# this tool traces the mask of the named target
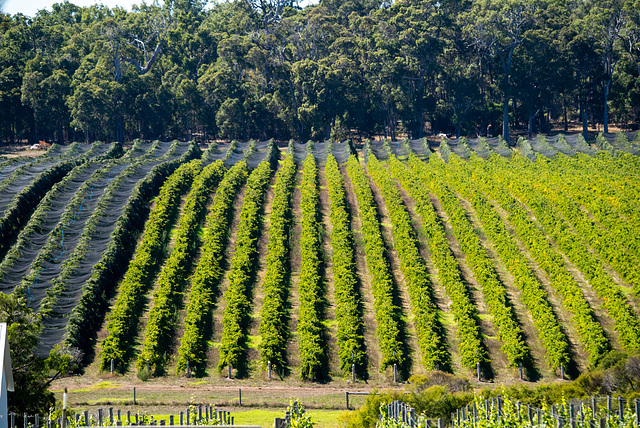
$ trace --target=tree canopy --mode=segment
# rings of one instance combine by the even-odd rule
[[[446,0],[435,1],[327,0],[302,8],[292,0],[232,0],[210,3],[205,0],[158,0],[128,10],[97,5],[82,8],[66,1],[32,16],[0,14],[0,137],[4,140],[111,140],[187,138],[318,140],[381,135],[392,138],[402,133],[417,139],[427,132],[450,132],[459,135],[509,134],[509,129],[548,132],[550,120],[559,123],[603,124],[606,133],[608,122],[637,124],[640,117],[640,23],[638,0],[591,0],[580,2],[561,0]]]

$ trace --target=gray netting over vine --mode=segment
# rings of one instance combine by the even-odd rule
[[[568,156],[572,156],[576,154],[576,149],[569,145],[568,141],[563,134],[559,134],[552,136],[547,136],[546,138],[549,144],[554,148],[560,152]]]
[[[97,170],[104,166],[104,162],[92,162],[78,166],[61,182],[54,186],[40,203],[36,212],[20,234],[18,240],[12,247],[6,257],[0,265],[0,291],[10,294],[27,274],[31,265],[46,242],[50,234],[61,219],[62,215],[76,192]],[[41,283],[36,282],[36,286],[30,287],[26,296],[29,306],[33,308],[37,308],[46,291],[46,287]],[[56,263],[60,256],[64,254],[66,249],[62,241],[59,255],[50,262]]]
[[[447,142],[451,151],[460,157],[466,159],[470,157],[472,153],[472,151],[468,144],[468,140],[464,137],[459,138],[461,139],[456,139],[448,140]]]
[[[637,155],[640,153],[640,145],[634,144],[635,134],[632,138],[629,134],[622,132],[614,134],[602,134],[609,142],[613,147],[621,151],[632,154]]]
[[[597,150],[592,147],[585,141],[584,137],[580,134],[571,134],[567,135],[563,135],[564,138],[569,146],[579,152],[591,155],[597,154]]]
[[[549,158],[554,157],[559,153],[559,150],[552,146],[544,135],[540,134],[534,139],[530,141],[533,151],[544,156]]]
[[[188,151],[189,143],[176,143],[175,148],[171,153],[167,153],[172,145],[166,142],[158,144],[158,149],[140,162],[132,165],[120,172],[119,180],[110,181],[105,188],[103,198],[97,201],[93,208],[100,207],[100,215],[93,215],[86,220],[82,234],[86,234],[89,242],[88,250],[82,254],[68,254],[73,261],[71,265],[57,266],[58,271],[64,270],[64,288],[56,298],[50,316],[43,319],[43,329],[38,346],[38,353],[45,356],[55,345],[62,342],[71,313],[82,295],[83,286],[91,276],[94,265],[100,261],[111,240],[111,235],[115,228],[117,220],[121,216],[135,186],[158,164],[180,157]],[[123,164],[118,166],[121,170],[127,164]],[[77,236],[76,245],[81,236]],[[103,200],[108,193],[108,200]]]
[[[343,142],[309,142],[302,144],[294,142],[293,145],[294,150],[293,154],[295,162],[298,164],[303,164],[309,150],[313,154],[319,166],[322,166],[326,163],[329,153],[332,153],[339,164],[346,163],[351,153],[351,147],[349,141]]]
[[[33,180],[37,176],[53,166],[68,159],[74,158],[83,154],[87,150],[82,150],[82,146],[76,143],[69,148],[69,149],[54,157],[45,156],[37,160],[21,166],[17,169],[8,177],[0,183],[0,217],[4,216],[5,212],[10,205],[14,197],[28,186]]]
[[[257,142],[254,141],[249,143],[247,147],[243,152],[244,154],[243,159],[247,164],[250,169],[254,169],[264,160],[269,148],[272,142],[268,140],[267,141]]]

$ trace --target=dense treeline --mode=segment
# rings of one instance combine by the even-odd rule
[[[603,125],[606,133],[608,121],[637,123],[640,113],[640,8],[637,0],[503,0],[443,1],[321,0],[319,4],[300,8],[291,0],[233,0],[207,5],[207,0],[167,0],[135,6],[132,11],[96,5],[81,8],[67,2],[54,5],[51,11],[42,10],[34,17],[0,14],[0,137],[4,140],[111,140],[189,138],[336,139],[405,133],[415,138],[428,131],[446,131],[461,134],[498,134],[501,125],[548,132],[551,121]]]

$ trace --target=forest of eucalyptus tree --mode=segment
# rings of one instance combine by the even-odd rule
[[[570,125],[608,131],[608,123],[636,125],[640,116],[640,0],[347,0],[321,0],[318,4],[302,7],[294,0],[233,0],[214,2],[203,0],[156,0],[128,10],[103,6],[79,7],[66,1],[32,16],[0,14],[0,137],[5,143],[20,140],[76,141],[186,138],[199,140],[239,138],[317,140],[406,135],[417,139],[428,132],[444,132],[461,135],[509,134],[509,129],[521,132],[550,132],[552,124],[565,131]]]

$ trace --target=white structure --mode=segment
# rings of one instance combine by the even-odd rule
[[[7,398],[8,391],[14,392],[14,386],[12,373],[12,369],[6,323],[0,323],[0,374],[1,378],[0,383],[0,428],[8,428],[9,424]]]

